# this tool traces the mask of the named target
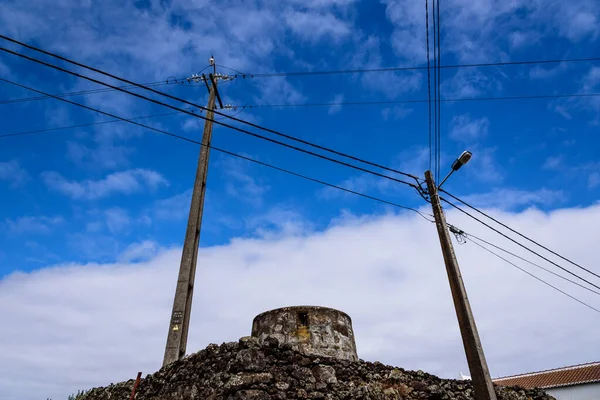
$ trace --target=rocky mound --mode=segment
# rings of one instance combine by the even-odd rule
[[[446,380],[420,371],[409,371],[384,365],[378,362],[351,361],[303,355],[294,351],[271,338],[261,345],[253,337],[244,337],[237,343],[225,343],[220,346],[212,344],[205,349],[170,365],[143,379],[137,389],[136,400],[206,400],[229,399],[233,400],[294,399],[392,399],[415,400],[419,399],[454,400],[473,400],[472,386],[469,381]],[[84,400],[128,400],[133,386],[133,380],[92,390],[83,395]],[[495,387],[499,400],[555,400],[540,390],[527,390],[519,388]]]

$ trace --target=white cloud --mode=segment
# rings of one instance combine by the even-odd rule
[[[552,107],[549,103],[549,108],[564,117],[565,119],[569,120],[573,119],[571,114],[568,110],[569,107],[563,105],[557,104],[553,106]]]
[[[529,77],[533,79],[546,79],[553,78],[560,74],[564,72],[568,69],[568,65],[565,63],[560,63],[553,67],[547,68],[537,65],[530,69],[529,73]]]
[[[450,137],[455,140],[461,141],[467,143],[472,143],[486,137],[488,133],[490,123],[488,117],[476,118],[471,118],[470,114],[462,114],[464,115],[453,116],[451,123]]]
[[[382,193],[388,196],[399,196],[414,195],[414,189],[392,180],[365,173],[352,176],[337,184],[344,188],[372,195],[378,193]],[[391,163],[390,167],[403,172],[422,177],[425,170],[427,169],[429,157],[429,148],[420,146],[412,146],[398,154]],[[344,197],[348,200],[352,199],[356,201],[357,197],[333,188],[327,187],[320,190],[318,193],[321,198],[328,200]],[[412,179],[397,176],[394,172],[382,171],[383,175],[389,176],[414,183]]]
[[[284,77],[274,77],[264,80],[255,81],[256,86],[260,88],[261,95],[259,97],[255,97],[255,102],[259,104],[286,104],[303,103],[306,99],[299,89],[294,86]]]
[[[398,72],[381,72],[360,74],[359,80],[365,90],[369,93],[381,93],[390,98],[397,98],[400,94],[415,92],[421,88],[423,81],[423,74],[419,72],[403,71]],[[355,48],[347,62],[353,68],[361,69],[366,68],[380,68],[385,67],[382,55],[382,40],[376,36],[370,36],[364,37],[356,35],[354,44]]]
[[[450,377],[468,371],[434,225],[412,215],[391,215],[340,222],[323,231],[302,232],[302,236],[286,235],[264,238],[237,239],[226,245],[200,249],[188,351],[194,352],[211,343],[235,340],[248,334],[253,316],[265,310],[285,305],[312,304],[335,307],[349,313],[354,323],[359,357]],[[133,378],[136,372],[152,373],[160,368],[180,257],[180,249],[162,251],[147,261],[132,263],[63,265],[26,273],[15,273],[0,280],[0,312],[8,323],[0,325],[0,392],[11,399],[63,398],[77,390]],[[590,361],[590,349],[597,348],[600,320],[595,313],[468,243],[455,248],[492,375],[500,376]],[[518,214],[493,212],[496,217],[585,266],[595,267],[595,245],[600,239],[596,226],[600,218],[600,206],[577,209],[565,209],[546,214],[532,210]],[[466,231],[491,240],[523,256],[521,251],[505,244],[487,230],[449,210],[448,220]],[[596,297],[545,274],[543,278],[585,301],[598,305]],[[140,246],[152,252],[152,243]]]
[[[383,119],[387,121],[387,120],[391,118],[396,119],[404,119],[414,111],[414,109],[401,106],[396,106],[389,108],[384,108],[381,112]]]
[[[340,7],[347,7],[351,5],[358,0],[290,0],[289,3],[296,3],[304,7],[313,8],[319,8]]]
[[[392,44],[395,54],[403,59],[400,61],[406,61],[414,63],[423,63],[426,59],[425,17],[425,9],[424,5],[417,1],[397,0],[387,0],[383,1],[386,6],[386,17],[395,28],[392,34]]]
[[[104,216],[106,225],[110,233],[115,234],[121,233],[129,227],[131,220],[126,210],[119,207],[113,207],[104,211]]]
[[[572,98],[565,100],[550,103],[548,107],[569,120],[573,119],[572,112],[575,110],[589,111],[594,118],[589,122],[594,125],[598,125],[598,113],[600,110],[600,98],[596,97],[582,97],[578,98]],[[600,87],[600,67],[592,66],[579,81],[579,93],[592,93],[597,92]]]
[[[478,181],[493,184],[501,183],[504,179],[505,173],[502,167],[496,162],[496,158],[495,156],[497,149],[496,147],[487,147],[471,146],[471,150],[473,153],[473,157],[469,164],[469,168],[465,168],[465,173],[471,178],[478,180]]]
[[[593,66],[589,70],[583,80],[583,92],[590,92],[594,90],[600,83],[600,67]]]
[[[30,177],[26,170],[21,166],[19,162],[15,160],[10,160],[12,161],[0,162],[0,180],[9,181],[13,186],[17,186],[27,181]]]
[[[72,161],[78,165],[93,169],[101,168],[104,169],[115,169],[125,167],[130,164],[129,157],[133,152],[133,148],[121,145],[117,145],[107,142],[102,142],[93,148],[77,142],[67,141],[67,157]]]
[[[487,193],[473,194],[462,197],[466,202],[470,203],[476,207],[495,208],[499,208],[505,210],[510,210],[521,207],[538,205],[545,206],[555,206],[566,201],[566,196],[562,190],[551,190],[543,188],[538,190],[532,191],[521,190],[506,188],[502,189],[496,189]]]
[[[264,238],[276,239],[282,236],[302,235],[310,231],[312,227],[311,223],[303,219],[302,215],[293,209],[278,206],[270,208],[267,212],[249,217],[244,221],[246,229],[253,231],[255,235]]]
[[[540,38],[539,32],[531,31],[514,31],[509,34],[509,42],[511,49],[516,50],[521,48],[526,47],[538,42]]]
[[[141,192],[146,188],[153,191],[162,186],[167,186],[169,183],[160,173],[146,169],[132,169],[110,174],[103,179],[98,180],[70,181],[66,179],[58,173],[53,171],[49,171],[43,172],[41,176],[48,187],[74,199],[83,200],[93,200],[107,197],[115,193],[130,194]]]
[[[293,33],[303,39],[314,43],[320,40],[326,39],[330,39],[334,41],[338,41],[348,37],[351,32],[351,26],[345,21],[340,20],[334,15],[330,13],[326,13],[310,11],[299,11],[289,10],[284,15],[284,20]]]
[[[269,191],[270,187],[262,183],[255,177],[256,175],[249,172],[249,168],[251,168],[251,163],[245,160],[230,158],[219,159],[220,169],[226,178],[225,185],[225,190],[227,194],[256,207],[262,205],[264,195]]]
[[[338,113],[342,109],[342,105],[340,104],[333,104],[335,105],[330,106],[328,110],[328,114],[331,115]],[[333,101],[332,99],[332,103],[340,103],[344,101],[344,94],[340,93],[335,95]]]
[[[8,78],[6,79],[12,78],[11,70],[1,59],[0,61],[0,74],[6,78]]]
[[[590,173],[588,177],[588,188],[595,188],[599,186],[600,184],[600,173],[598,172],[592,172],[594,173]]]
[[[8,219],[7,223],[9,231],[14,234],[50,234],[57,225],[65,221],[61,216],[52,217],[40,216],[41,217],[25,216],[15,219]]]
[[[542,166],[543,169],[553,170],[560,169],[564,162],[564,158],[561,154],[557,156],[551,156],[547,157],[547,158]]]
[[[170,197],[157,200],[153,204],[151,212],[154,217],[164,220],[179,220],[187,217],[190,207],[192,193],[192,189],[188,189],[188,190]]]
[[[600,86],[600,67],[591,67],[586,75],[583,79],[581,93],[591,93],[596,91]],[[588,108],[596,112],[600,111],[600,98],[596,97],[588,97],[590,98],[580,99],[582,104]]]
[[[597,37],[600,30],[600,22],[598,19],[600,8],[597,2],[593,0],[581,0],[574,3],[570,3],[558,0],[552,1],[549,8],[544,1],[539,0],[540,8],[540,13],[545,12],[547,16],[551,15],[554,19],[559,29],[559,34],[567,38],[573,42],[577,42],[588,37]]]
[[[502,77],[499,73],[489,70],[484,73],[478,68],[461,68],[452,77],[443,81],[441,87],[442,97],[448,99],[457,99],[478,97],[488,92],[493,92],[498,93],[503,90]]]
[[[150,240],[144,240],[144,241],[131,244],[122,253],[118,258],[120,262],[135,262],[146,261],[157,256],[160,252],[165,250],[157,242]]]

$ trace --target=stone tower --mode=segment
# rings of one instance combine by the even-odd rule
[[[288,344],[294,349],[304,354],[331,357],[353,361],[358,361],[351,319],[347,314],[331,308],[312,306],[295,306],[276,309],[262,313],[253,319],[252,336],[257,338],[261,343],[268,337],[273,337],[283,344]]]

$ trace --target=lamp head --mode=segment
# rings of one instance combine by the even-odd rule
[[[453,171],[455,171],[459,169],[464,165],[468,163],[472,157],[472,153],[468,151],[464,151],[453,163],[451,167]]]

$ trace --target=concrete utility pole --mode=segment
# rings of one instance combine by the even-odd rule
[[[211,74],[212,85],[209,89],[209,97],[202,141],[190,209],[180,267],[167,339],[163,363],[163,367],[180,359],[185,355],[187,342],[197,260],[207,177],[212,131],[215,103],[215,97],[218,96],[216,81]],[[205,76],[203,81],[208,84]]]
[[[453,247],[444,214],[441,206],[437,188],[433,179],[431,171],[426,171],[425,175],[432,207],[443,255],[455,308],[472,380],[476,400],[497,400],[496,396],[476,326]]]

